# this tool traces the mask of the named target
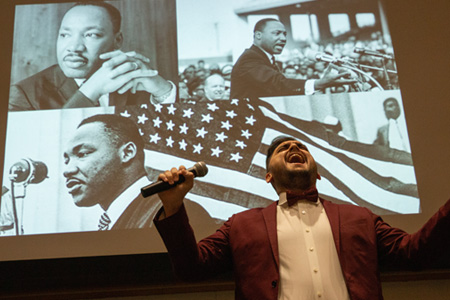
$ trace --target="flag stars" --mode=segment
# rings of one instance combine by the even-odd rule
[[[169,147],[173,148],[174,141],[170,135],[169,138],[164,139],[166,140],[166,146]]]
[[[189,128],[186,124],[185,122],[183,125],[179,126],[180,130],[180,134],[187,134],[187,131]]]
[[[253,135],[249,132],[248,128],[247,130],[241,130],[241,136],[246,137],[244,138],[248,139]]]
[[[231,124],[230,123],[228,120],[224,122],[222,120],[221,123],[222,123],[221,128],[226,128],[224,129],[230,130],[231,127],[232,129],[233,125]]]
[[[209,113],[205,115],[202,114],[202,117],[201,122],[207,122],[208,124],[214,119]]]
[[[208,132],[208,130],[207,132],[203,126],[201,129],[196,129],[197,133],[197,135],[196,137],[202,136],[200,137],[205,138],[205,136]]]
[[[226,116],[232,119],[238,115],[233,111],[235,110],[230,110],[232,111],[226,111]]]
[[[242,141],[238,140],[236,140],[236,144],[235,147],[239,147],[239,148],[243,149],[248,146]]]
[[[225,135],[224,132],[220,132],[222,133],[216,133],[216,141],[219,141],[224,142],[226,138],[227,139],[229,137]]]
[[[167,130],[173,131],[173,129],[175,125],[172,120],[169,120],[169,122],[166,122]]]
[[[219,157],[222,152],[224,151],[220,149],[218,145],[216,148],[211,148],[212,153],[211,156],[214,156]]]
[[[240,159],[241,160],[244,157],[240,156],[239,152],[235,153],[231,153],[231,156],[230,161],[234,161],[238,163]]]
[[[145,114],[144,112],[141,116],[137,116],[138,120],[138,122],[136,123],[141,124],[145,124],[145,123],[148,119],[146,115]]]
[[[160,114],[163,106],[159,103],[158,103],[154,105],[155,109],[155,112],[160,112]]]
[[[252,114],[250,117],[245,117],[246,121],[245,124],[249,124],[249,125],[253,126],[256,121],[256,118],[255,120]]]
[[[126,109],[124,112],[120,113],[121,116],[129,118],[131,116]]]
[[[219,109],[219,107],[215,104],[217,103],[208,103],[207,105],[207,109],[210,110],[214,112],[214,111]]]
[[[157,144],[160,139],[161,139],[158,134],[158,133],[153,134],[155,135],[149,135],[150,137],[150,143],[153,143]]]
[[[140,108],[143,109],[148,109],[148,108],[147,104],[143,103],[144,104],[141,104]]]
[[[175,108],[175,107],[172,103],[171,105],[167,107],[168,111],[168,114],[170,114],[174,115],[177,108]]]
[[[188,108],[190,109],[183,110],[183,117],[191,118],[191,117],[194,113],[192,110],[192,108]]]
[[[248,108],[251,110],[255,111],[254,107],[250,104],[247,104]]]
[[[153,124],[155,128],[160,128],[160,126],[162,122],[159,117],[159,116],[151,121],[153,121]]]
[[[239,100],[237,99],[233,99],[230,101],[232,105],[234,105],[238,106],[239,102]]]
[[[179,143],[178,141],[179,147],[179,149],[182,150],[186,150],[186,149],[187,144],[184,139],[182,139]]]
[[[200,154],[203,148],[201,144],[199,142],[197,145],[193,145],[194,149],[193,153],[197,153]]]

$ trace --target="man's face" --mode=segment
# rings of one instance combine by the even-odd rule
[[[305,146],[297,140],[290,140],[282,143],[275,149],[269,161],[268,172],[266,176],[266,181],[273,183],[278,192],[289,190],[296,190],[300,189],[305,190],[314,185],[318,176],[316,162]]]
[[[113,29],[113,25],[109,15],[105,8],[89,5],[85,6],[77,6],[69,10],[65,15],[61,23],[57,41],[57,57],[58,63],[65,75],[70,78],[87,78],[95,72],[100,67],[102,62],[99,58],[99,55],[116,49],[120,45],[121,39],[120,33],[114,34]]]
[[[219,100],[223,99],[225,90],[225,80],[219,75],[217,76],[214,75],[210,77],[205,81],[205,95],[208,99],[212,101],[215,100]]]
[[[283,24],[279,22],[275,21],[269,21],[261,32],[256,32],[255,35],[256,38],[260,47],[266,51],[271,54],[280,54],[286,44],[286,30]]]
[[[107,192],[117,185],[120,180],[119,171],[121,168],[120,149],[114,144],[104,130],[104,125],[99,122],[84,124],[76,130],[75,134],[69,142],[66,150],[64,154],[65,169],[63,174],[66,179],[66,186],[76,205],[82,207],[88,207],[97,204],[103,205],[105,201],[111,201],[111,194]]]
[[[396,120],[400,115],[400,110],[399,106],[397,102],[393,100],[388,100],[385,104],[384,106],[385,114],[387,118],[388,119],[392,119]]]
[[[286,78],[295,79],[297,76],[296,70],[293,68],[287,68],[284,73],[284,74]]]

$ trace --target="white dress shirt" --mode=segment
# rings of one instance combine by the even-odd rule
[[[345,300],[350,299],[344,279],[340,264],[329,221],[321,202],[318,200],[314,203],[306,200],[302,200],[289,207],[286,198],[286,193],[281,193],[277,209],[277,229],[280,267],[280,276],[279,295],[278,300],[301,300],[322,299]]]

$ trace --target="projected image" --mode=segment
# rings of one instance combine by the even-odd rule
[[[188,92],[181,97],[191,100],[201,100],[208,83],[207,77],[211,74],[218,74],[223,77],[222,88],[233,98],[252,98],[291,95],[304,95],[326,93],[362,92],[399,89],[393,49],[385,16],[380,1],[374,0],[352,1],[299,1],[293,5],[291,1],[215,1],[213,5],[207,1],[179,0],[177,4],[178,49],[180,79],[187,85]],[[315,80],[314,84],[309,80]]]
[[[317,161],[322,179],[317,183],[320,195],[337,203],[348,203],[367,207],[378,214],[407,214],[421,212],[404,112],[387,25],[378,1],[344,1],[352,15],[345,12],[342,0],[331,6],[321,6],[319,0],[292,6],[268,1],[179,1],[126,0],[106,2],[117,8],[122,20],[121,30],[117,31],[117,11],[109,6],[59,4],[18,5],[16,12],[7,133],[3,175],[0,235],[26,235],[120,229],[153,228],[152,220],[161,205],[156,196],[142,198],[139,190],[155,180],[161,171],[181,165],[189,167],[202,160],[207,164],[209,171],[205,177],[198,178],[186,201],[194,227],[214,229],[233,214],[250,208],[266,206],[279,198],[272,186],[265,181],[265,161],[267,148],[272,139],[280,135],[294,136],[305,144]],[[255,76],[265,78],[263,83],[252,78],[243,57],[263,45],[262,58],[270,63],[269,70],[256,71]],[[31,24],[23,20],[46,14],[49,18],[39,17],[32,28],[44,28],[43,40],[35,39],[29,47],[23,47]],[[263,31],[268,25],[278,26],[280,37],[272,40]],[[253,34],[253,26],[262,18],[275,18],[282,22],[270,20]],[[270,62],[271,54],[275,54],[275,64]],[[252,61],[258,65],[263,65],[259,58]],[[268,79],[274,73],[277,80]]]
[[[152,102],[157,103],[174,103],[176,96],[176,85],[169,80],[176,80],[175,17],[173,11],[174,1],[127,0],[127,1],[98,2],[88,5],[68,3],[58,4],[22,5],[16,7],[9,110],[14,111],[53,109],[104,106],[120,106]]]
[[[160,158],[144,153],[145,142],[138,129],[135,119],[116,114],[108,107],[76,110],[54,110],[35,112],[11,113],[8,128],[15,128],[19,126],[25,130],[22,134],[8,134],[3,186],[2,207],[3,234],[34,234],[119,229],[153,228],[152,221],[161,204],[156,195],[145,198],[141,195],[141,188],[151,183],[147,176],[147,163]],[[201,206],[187,199],[186,208],[195,216],[194,225],[213,227],[216,223]],[[165,160],[166,166],[174,161]]]

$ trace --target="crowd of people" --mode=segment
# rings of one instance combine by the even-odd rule
[[[231,64],[226,64],[222,67],[215,63],[215,64],[206,65],[204,60],[199,60],[196,66],[192,64],[186,67],[183,72],[179,76],[179,98],[181,102],[188,102],[193,101],[198,102],[220,100],[230,100],[230,82],[232,66]]]

